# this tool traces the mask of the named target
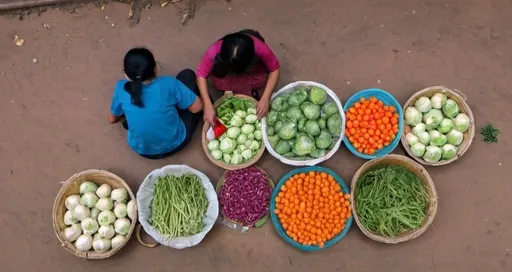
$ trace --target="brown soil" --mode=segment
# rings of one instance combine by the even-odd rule
[[[510,112],[512,77],[512,3],[506,0],[354,1],[234,1],[229,4],[219,0],[205,3],[185,28],[171,6],[144,11],[138,26],[130,30],[127,22],[127,6],[122,4],[108,5],[104,11],[90,4],[72,13],[54,10],[22,20],[0,16],[0,77],[2,85],[0,103],[0,175],[1,179],[0,200],[0,265],[6,271],[245,271],[511,271],[512,184],[508,172],[511,150],[507,136],[512,133]],[[149,171],[167,164],[184,163],[205,172],[215,184],[223,172],[208,161],[201,148],[199,133],[181,154],[162,161],[149,161],[134,154],[126,144],[126,133],[120,125],[109,125],[106,119],[114,82],[122,77],[121,61],[124,53],[133,46],[144,45],[152,49],[168,74],[174,74],[183,68],[196,66],[208,45],[225,33],[247,27],[256,28],[262,32],[282,63],[281,86],[293,80],[316,80],[335,90],[343,102],[356,91],[369,87],[379,87],[392,92],[402,104],[415,91],[428,85],[443,84],[461,90],[466,94],[476,118],[477,129],[491,122],[502,129],[501,143],[490,145],[482,142],[479,134],[465,156],[451,165],[428,169],[439,192],[439,210],[433,226],[422,237],[410,242],[393,246],[378,244],[363,236],[355,225],[342,241],[326,251],[310,254],[299,252],[280,239],[271,224],[245,234],[238,234],[220,225],[216,226],[199,247],[179,251],[163,247],[145,249],[133,239],[118,255],[103,261],[84,261],[73,256],[61,248],[53,232],[51,221],[52,203],[62,180],[83,169],[100,168],[112,171],[124,178],[135,190]],[[364,163],[343,148],[324,165],[335,170],[349,183],[356,169]],[[276,180],[291,169],[265,154],[259,164]],[[15,35],[25,39],[25,45],[17,48],[12,40]]]

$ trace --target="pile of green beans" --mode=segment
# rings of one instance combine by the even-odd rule
[[[152,214],[148,222],[161,233],[171,239],[177,237],[187,237],[201,232],[205,225],[203,221],[209,203],[206,197],[205,190],[200,180],[196,175],[190,174],[179,176],[167,175],[162,177],[158,177],[154,187],[154,194],[151,206]]]
[[[380,165],[369,170],[359,178],[355,190],[355,205],[357,213],[362,224],[370,231],[388,237],[395,237],[404,232],[419,228],[425,218],[429,203],[429,197],[425,187],[418,177],[412,172],[402,166],[394,165]]]

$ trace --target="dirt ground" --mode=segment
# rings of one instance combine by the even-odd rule
[[[132,29],[125,23],[129,6],[121,4],[108,5],[104,11],[91,4],[72,12],[53,9],[40,15],[26,16],[23,21],[10,17],[0,17],[0,227],[0,263],[3,271],[232,271],[449,271],[512,271],[512,251],[512,184],[508,170],[512,163],[508,136],[512,133],[510,106],[512,102],[512,2],[504,0],[476,0],[310,1],[233,0],[230,4],[219,0],[203,3],[193,19],[183,28],[179,23],[180,17],[172,6],[144,11],[139,25]],[[427,169],[434,180],[439,194],[439,211],[432,227],[416,240],[397,245],[378,244],[363,236],[355,224],[345,238],[328,250],[310,254],[299,252],[280,239],[270,223],[242,235],[217,224],[200,246],[181,251],[163,247],[145,249],[133,238],[123,250],[108,260],[88,261],[76,258],[61,248],[53,231],[51,219],[52,206],[61,181],[84,169],[97,168],[109,170],[126,179],[135,191],[150,170],[169,164],[187,164],[206,173],[215,184],[223,172],[209,162],[203,153],[198,132],[190,145],[178,155],[161,161],[149,161],[138,156],[126,145],[126,134],[121,125],[108,125],[107,116],[114,83],[122,77],[122,57],[130,47],[142,45],[152,48],[165,73],[174,74],[186,67],[195,68],[207,46],[225,33],[248,27],[261,31],[281,61],[282,75],[279,87],[295,80],[314,80],[325,84],[337,92],[343,103],[355,91],[370,87],[378,87],[392,92],[402,104],[414,92],[429,85],[442,84],[464,91],[475,115],[478,130],[489,122],[502,129],[500,143],[491,145],[482,142],[479,134],[466,155],[451,165]],[[353,156],[343,145],[337,154],[323,165],[332,168],[348,183],[364,161]],[[292,169],[265,153],[259,164],[276,180]],[[12,40],[15,35],[25,39],[25,45],[17,48]],[[404,154],[398,147],[395,153]]]

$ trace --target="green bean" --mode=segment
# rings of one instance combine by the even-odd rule
[[[177,237],[184,237],[193,235],[201,232],[205,225],[203,221],[208,206],[205,191],[199,178],[192,174],[186,174],[179,177],[170,175],[158,177],[154,187],[154,195],[151,204],[152,213],[148,222],[162,234],[166,236],[170,239]]]
[[[399,234],[419,228],[425,218],[428,207],[428,195],[425,187],[414,173],[403,167],[395,165],[386,165],[372,168],[359,178],[355,190],[355,204],[356,210],[362,224],[369,230],[378,234],[390,237],[395,237]]]

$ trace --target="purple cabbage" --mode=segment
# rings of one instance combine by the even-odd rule
[[[226,174],[225,181],[220,191],[219,201],[223,215],[230,220],[239,222],[246,226],[252,227],[255,223],[266,215],[269,210],[270,200],[272,192],[272,188],[268,182],[269,177],[257,167],[253,166],[243,169],[230,171]]]

